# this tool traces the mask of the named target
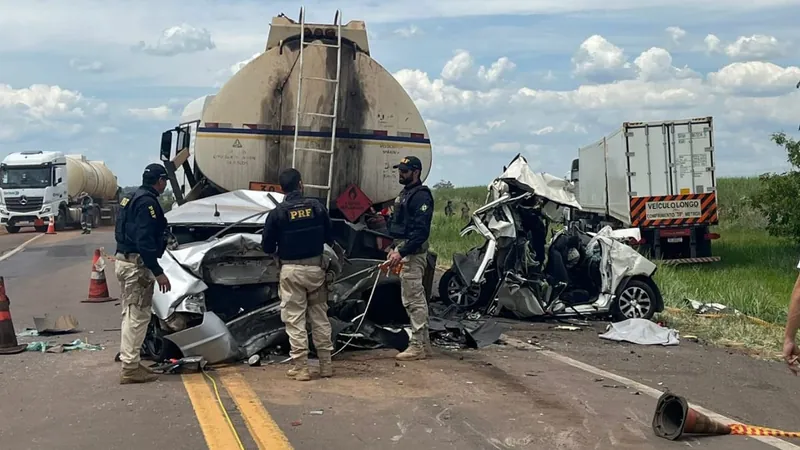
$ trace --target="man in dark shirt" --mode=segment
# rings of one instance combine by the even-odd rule
[[[157,197],[165,190],[167,183],[167,173],[163,166],[156,164],[149,164],[142,175],[142,184],[137,190],[121,199],[115,228],[116,251],[115,274],[120,284],[121,289],[123,316],[121,331],[120,359],[122,363],[121,384],[153,382],[158,378],[150,369],[140,363],[140,351],[151,317],[151,309],[154,291],[154,284],[157,283],[161,292],[168,292],[171,288],[170,282],[157,262],[166,248],[164,235],[167,223]]]
[[[307,364],[308,348],[307,317],[311,327],[312,337],[320,363],[319,373],[321,377],[332,377],[331,353],[333,349],[331,325],[327,315],[328,305],[328,291],[326,283],[326,265],[323,257],[324,244],[333,245],[332,225],[326,208],[317,200],[303,197],[303,185],[300,172],[292,168],[283,171],[278,178],[285,196],[284,201],[268,214],[262,236],[262,248],[267,255],[276,253],[280,261],[280,277],[279,296],[281,300],[281,318],[285,325],[291,348],[292,367],[287,371],[287,376],[298,381],[307,381],[311,379]]]
[[[388,232],[395,240],[393,248],[389,253],[387,260],[392,267],[402,262],[403,266],[400,272],[402,300],[411,322],[412,334],[408,348],[395,356],[399,360],[417,360],[432,356],[428,327],[428,307],[423,282],[424,271],[427,264],[428,241],[434,208],[433,198],[430,189],[421,183],[420,178],[422,163],[417,157],[409,156],[393,167],[399,170],[399,183],[405,186],[395,201]]]

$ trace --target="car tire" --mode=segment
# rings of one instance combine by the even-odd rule
[[[144,356],[153,361],[159,363],[172,358],[178,359],[182,357],[180,349],[173,343],[164,337],[164,333],[160,326],[157,318],[153,316],[149,324],[145,338],[143,342],[141,352]]]
[[[649,320],[654,316],[658,303],[657,297],[653,289],[650,284],[640,279],[635,278],[628,281],[620,290],[616,296],[611,308],[612,316],[615,322],[622,321],[633,318],[640,318]]]
[[[463,290],[463,284],[456,273],[454,268],[449,268],[442,276],[439,281],[438,290],[440,301],[447,305],[455,305],[460,308],[465,309],[470,309],[483,306],[485,302],[486,295],[484,295],[483,289],[476,295],[473,293],[474,300],[467,304],[461,302],[454,298],[453,291]]]

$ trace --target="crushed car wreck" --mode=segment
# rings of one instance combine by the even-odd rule
[[[545,252],[547,222],[561,222],[563,207],[580,209],[567,181],[552,176],[532,172],[524,157],[518,155],[497,179],[490,184],[486,204],[474,212],[470,222],[462,229],[461,236],[475,231],[485,238],[485,243],[464,254],[454,254],[452,267],[442,277],[439,287],[439,298],[461,310],[524,319],[564,317],[611,317],[615,320],[634,318],[650,319],[655,313],[663,310],[663,301],[658,287],[652,278],[657,266],[621,241],[626,238],[613,235],[609,227],[591,235],[573,228],[561,230],[552,236]]]
[[[158,361],[180,356],[201,356],[210,364],[247,359],[255,354],[287,352],[288,341],[280,315],[280,300],[278,296],[279,262],[262,251],[260,230],[269,211],[284,198],[281,194],[240,190],[186,203],[167,213],[170,246],[159,262],[173,285],[169,293],[154,292],[153,315],[142,350],[143,356]],[[375,234],[374,230],[364,230],[363,225],[341,221],[334,227],[350,227],[350,232],[340,233],[333,248],[326,246],[324,254],[329,286],[329,311],[337,353],[345,347],[369,349],[383,347],[405,350],[409,337],[409,321],[401,302],[399,278],[394,272],[379,269],[385,259],[375,259],[376,251],[348,252],[344,250],[363,248],[347,239],[365,241],[363,234]],[[438,326],[432,333],[442,342],[476,346],[487,340],[472,338],[464,326],[457,323]],[[430,258],[424,288],[430,297],[436,255]]]

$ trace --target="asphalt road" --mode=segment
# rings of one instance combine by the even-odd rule
[[[765,426],[792,428],[800,408],[798,381],[781,366],[687,343],[675,348],[646,348],[601,342],[592,330],[573,332],[554,331],[542,325],[516,324],[511,336],[540,345],[496,345],[477,351],[437,351],[437,356],[429,361],[394,363],[394,351],[353,352],[335,361],[335,378],[301,383],[284,378],[284,365],[249,366],[242,364],[222,367],[208,373],[214,384],[201,374],[164,376],[154,385],[118,385],[119,366],[112,360],[118,349],[120,309],[114,302],[99,304],[80,303],[87,295],[93,250],[102,246],[113,251],[112,233],[100,229],[87,237],[76,231],[42,236],[0,263],[0,276],[4,276],[16,330],[33,326],[33,316],[71,314],[80,321],[79,333],[54,337],[20,338],[21,343],[44,339],[63,344],[78,339],[105,346],[101,351],[77,350],[58,354],[31,352],[15,355],[0,355],[0,448],[9,450],[114,448],[231,449],[243,448],[350,449],[650,449],[691,448],[737,450],[777,448],[747,437],[719,436],[672,442],[654,437],[650,425],[658,391],[667,387],[720,414]],[[25,240],[22,234],[0,236],[0,252],[9,252]],[[112,295],[120,294],[111,262],[105,272]],[[218,391],[228,417],[218,405],[214,389]]]

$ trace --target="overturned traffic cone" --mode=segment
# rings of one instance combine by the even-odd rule
[[[100,249],[95,249],[93,260],[91,276],[90,277],[89,294],[87,299],[80,301],[86,303],[100,303],[114,301],[117,299],[110,297],[104,271],[105,267],[105,261],[101,254]]]
[[[46,233],[47,234],[56,234],[54,217],[50,215],[48,227]]]
[[[0,355],[18,354],[24,351],[28,347],[25,344],[21,345],[18,344],[10,312],[10,302],[5,291],[4,278],[0,276]]]
[[[652,424],[653,430],[657,436],[670,440],[676,440],[684,434],[723,435],[731,434],[731,426],[716,421],[690,407],[687,401],[682,397],[666,392],[659,398]]]

